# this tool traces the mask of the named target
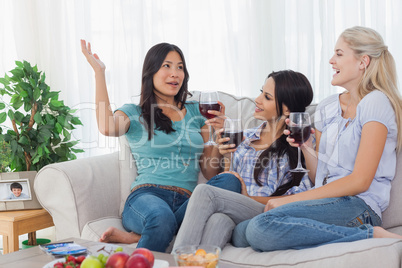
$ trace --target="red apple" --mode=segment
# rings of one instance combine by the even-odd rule
[[[147,258],[144,256],[140,254],[134,254],[130,256],[125,265],[125,268],[152,268]]]
[[[153,254],[149,249],[145,248],[138,248],[130,255],[139,254],[140,254],[147,258],[147,259],[149,262],[152,268],[154,264],[154,256]]]
[[[124,268],[125,266],[125,264],[130,256],[130,255],[124,252],[117,252],[111,255],[110,255],[105,265],[105,268]]]

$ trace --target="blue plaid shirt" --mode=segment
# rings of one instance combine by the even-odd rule
[[[233,170],[238,173],[245,183],[249,196],[269,196],[275,192],[278,187],[290,181],[291,177],[289,163],[287,154],[278,159],[276,155],[272,156],[266,168],[263,168],[259,175],[259,179],[262,185],[261,187],[256,183],[253,177],[254,168],[255,164],[263,150],[256,151],[251,145],[251,141],[259,140],[261,132],[266,123],[264,123],[255,128],[244,130],[245,139],[237,148],[233,157]],[[308,190],[312,188],[311,182],[306,172],[306,174],[302,179],[299,186],[295,186],[289,189],[285,194],[286,195],[294,194]]]

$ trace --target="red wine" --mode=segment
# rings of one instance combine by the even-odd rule
[[[199,105],[199,109],[202,115],[208,119],[210,119],[215,117],[217,116],[209,113],[208,114],[208,110],[211,110],[220,111],[220,106],[217,102],[201,103],[200,101]]]
[[[238,147],[238,145],[242,142],[243,138],[243,131],[239,131],[241,132],[223,132],[222,134],[222,138],[230,137],[229,138],[231,139],[223,144],[235,144],[235,146],[234,148]]]
[[[296,143],[300,145],[307,141],[309,139],[311,131],[311,126],[309,125],[305,125],[301,126],[290,126],[289,129],[291,133],[290,133],[289,137],[294,139]]]

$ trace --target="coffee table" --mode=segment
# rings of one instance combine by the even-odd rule
[[[25,268],[29,267],[36,268],[40,268],[47,264],[55,259],[53,256],[48,255],[44,252],[37,246],[27,249],[26,249],[0,256],[0,268]],[[90,241],[77,238],[72,238],[63,240],[57,242],[73,241],[78,244],[88,248],[88,249],[99,248],[110,245],[105,243]],[[170,266],[176,266],[173,256],[170,254],[154,252],[155,259],[159,259],[168,261]],[[120,245],[123,247],[123,251],[130,254],[136,249],[125,245]]]
[[[44,252],[37,246],[11,253],[4,255],[0,255],[0,268],[41,268],[48,263],[56,259],[49,255]],[[56,242],[63,242],[72,241],[91,250],[95,248],[96,249],[102,248],[103,246],[110,247],[118,244],[110,244],[104,243],[85,240],[78,238],[69,238]],[[176,264],[173,255],[165,253],[153,252],[155,259],[158,259],[168,261],[169,266],[176,266]],[[219,268],[241,268],[233,263],[224,262],[219,262]],[[136,249],[134,247],[130,247],[126,245],[118,245],[123,247],[123,251],[130,254]]]

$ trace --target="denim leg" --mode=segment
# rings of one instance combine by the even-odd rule
[[[132,192],[126,202],[124,210],[122,215],[124,228],[128,231],[132,231],[141,234],[141,238],[136,247],[144,247],[154,251],[164,252],[176,233],[178,228],[174,211],[175,196],[177,193],[159,188],[151,187],[144,187]]]
[[[232,237],[232,242],[233,246],[238,247],[249,247],[250,245],[246,237],[246,230],[249,223],[251,219],[249,219],[242,222],[241,222],[236,226],[235,226]]]
[[[318,246],[330,243],[343,242],[349,242],[373,237],[373,226],[380,225],[381,221],[379,217],[359,197],[347,197],[322,199],[318,200],[311,200],[287,204],[254,217],[247,226],[246,231],[246,238],[252,248],[258,251],[268,251],[288,249],[299,249]]]
[[[263,212],[264,205],[257,202],[243,195],[204,184],[200,184],[195,189],[190,199],[184,219],[176,238],[174,248],[183,245],[200,245],[203,238],[207,223],[211,216],[216,213],[221,213],[227,215],[236,224],[247,219],[249,219]],[[214,229],[214,234],[219,234],[226,231],[231,226],[217,225]],[[227,241],[215,242],[218,244],[226,243]],[[208,235],[213,236],[210,232]]]
[[[222,173],[224,174],[219,174],[210,179],[207,183],[207,184],[223,189],[231,191],[238,193],[241,193],[241,184],[239,180],[235,175],[228,173]]]
[[[237,177],[232,174],[228,173],[224,173],[226,174],[219,174],[210,179],[206,184],[214,186],[223,189],[231,191],[238,193],[241,193],[241,184]],[[187,200],[175,213],[178,225],[180,226],[182,222],[187,208],[188,202]]]

